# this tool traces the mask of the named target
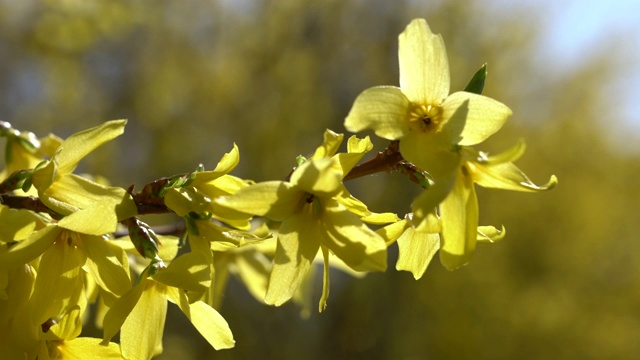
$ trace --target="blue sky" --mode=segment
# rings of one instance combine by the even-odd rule
[[[624,58],[611,89],[612,96],[621,97],[621,116],[615,124],[619,131],[632,131],[640,138],[640,116],[637,110],[640,99],[640,0],[609,0],[605,1],[591,0],[523,0],[519,1],[501,0],[491,0],[490,5],[507,12],[511,7],[524,7],[539,14],[546,22],[542,30],[543,36],[540,48],[542,59],[554,65],[558,71],[565,70],[593,54],[606,48],[607,44],[614,42],[622,44],[621,50]]]

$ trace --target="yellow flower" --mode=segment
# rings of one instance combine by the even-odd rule
[[[126,120],[116,120],[107,122],[101,125],[72,135],[59,146],[54,156],[46,164],[34,171],[32,178],[33,184],[37,190],[39,199],[52,210],[64,216],[60,221],[60,225],[66,228],[86,234],[99,235],[110,233],[115,231],[118,221],[137,215],[137,208],[131,196],[124,189],[102,185],[79,176],[72,173],[80,160],[101,145],[123,133]]]
[[[223,156],[213,171],[201,171],[190,174],[189,180],[182,186],[169,188],[164,196],[166,206],[180,216],[185,217],[194,213],[205,219],[213,218],[240,229],[249,229],[249,216],[240,215],[236,212],[228,212],[223,208],[216,207],[212,201],[215,197],[230,195],[247,186],[247,181],[227,174],[236,167],[239,162],[239,153],[238,148],[234,143],[234,148]]]
[[[474,253],[478,236],[477,230],[478,224],[478,206],[474,183],[484,187],[509,190],[532,192],[544,191],[553,188],[557,183],[556,177],[552,176],[548,183],[542,186],[537,186],[517,167],[512,163],[524,153],[524,143],[521,142],[511,149],[495,156],[490,156],[467,147],[462,149],[463,160],[456,177],[453,189],[442,202],[439,207],[442,240],[440,248],[440,259],[445,267],[452,270],[466,264]]]
[[[235,343],[227,322],[216,310],[201,300],[197,300],[211,284],[211,275],[207,258],[200,252],[191,252],[179,256],[165,268],[161,266],[147,268],[139,280],[138,284],[114,302],[104,318],[104,329],[103,343],[104,345],[121,329],[121,350],[124,357],[130,359],[148,359],[162,352],[162,340],[168,300],[177,305],[200,333],[215,349],[224,349],[233,347]],[[189,294],[201,294],[191,298]]]
[[[58,321],[50,327],[47,332],[42,335],[38,350],[38,359],[43,358],[75,360],[80,360],[89,358],[94,359],[122,359],[120,348],[117,344],[110,342],[104,346],[100,344],[101,339],[93,338],[79,337],[82,328],[81,323],[81,318],[84,310],[79,307],[75,307]]]
[[[6,271],[9,282],[6,288],[6,302],[0,301],[0,328],[5,327],[9,335],[6,343],[0,342],[0,348],[13,353],[37,353],[40,358],[81,358],[82,351],[96,351],[96,355],[112,356],[117,345],[97,348],[97,340],[83,339],[76,339],[81,330],[80,316],[86,309],[88,298],[86,284],[95,283],[101,287],[103,296],[113,299],[127,292],[131,286],[125,252],[113,245],[100,236],[81,234],[63,228],[54,224],[49,224],[8,249],[0,248],[0,275]]]
[[[324,308],[328,294],[328,256],[330,251],[340,258],[351,268],[358,271],[383,271],[386,267],[386,246],[383,239],[367,227],[358,216],[351,212],[349,207],[343,204],[343,192],[341,164],[337,158],[323,158],[309,160],[300,165],[291,175],[290,181],[267,181],[244,188],[234,195],[216,199],[217,204],[243,213],[263,216],[282,223],[279,229],[278,242],[265,302],[278,306],[289,300],[293,296],[303,280],[319,250],[323,252],[325,260],[325,279],[320,309]]]
[[[376,231],[386,240],[388,245],[397,242],[399,251],[399,255],[396,265],[397,270],[407,271],[411,272],[416,280],[420,279],[437,251],[440,250],[442,228],[439,219],[436,217],[435,212],[429,215],[427,219],[419,229],[415,228],[411,225],[411,220],[412,214],[407,214],[404,219],[391,224]],[[477,237],[476,241],[480,243],[492,243],[501,240],[506,233],[503,229],[499,230],[492,226],[479,226],[477,229]]]
[[[352,108],[345,121],[345,127],[353,132],[371,129],[380,137],[391,140],[400,140],[400,150],[404,158],[427,171],[436,182],[416,200],[426,212],[415,213],[417,222],[423,221],[429,212],[444,199],[453,186],[455,175],[461,160],[460,147],[478,144],[500,129],[511,113],[510,109],[502,103],[484,96],[462,91],[450,94],[450,73],[445,46],[441,36],[432,33],[424,19],[414,19],[399,37],[400,87],[380,86],[367,89],[357,97]]]
[[[15,171],[32,169],[36,167],[44,158],[53,156],[55,150],[63,141],[52,134],[39,139],[31,132],[21,132],[12,128],[10,124],[0,121],[0,136],[6,137],[5,156],[6,164],[6,168],[0,172],[0,180],[4,180]]]
[[[77,233],[63,228],[54,224],[50,224],[5,251],[0,251],[0,272],[7,270],[14,273],[25,266],[30,267],[27,263],[40,257],[38,262],[34,261],[38,270],[27,304],[26,313],[19,308],[15,308],[7,315],[18,317],[20,321],[14,320],[14,330],[25,342],[29,338],[33,340],[37,330],[49,323],[59,321],[77,308],[83,312],[87,303],[86,283],[96,283],[102,290],[102,296],[110,299],[114,299],[126,293],[131,287],[127,258],[123,250],[107,241],[103,237]],[[84,277],[91,276],[90,282]],[[16,283],[9,285],[15,287]]]
[[[211,297],[211,304],[214,308],[218,308],[221,304],[225,289],[228,281],[229,275],[234,275],[244,284],[251,295],[259,301],[263,301],[265,295],[268,287],[268,282],[271,265],[271,261],[277,245],[275,237],[271,237],[263,241],[254,242],[241,246],[225,246],[215,242],[210,244],[214,252],[215,277],[213,293]],[[259,234],[264,238],[267,234]],[[267,230],[265,225],[264,230]]]

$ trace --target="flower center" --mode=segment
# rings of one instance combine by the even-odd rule
[[[305,197],[304,196],[304,200],[306,204],[305,208],[313,215],[317,216],[322,214],[322,205],[319,198],[313,194],[307,193]]]
[[[437,105],[415,105],[409,114],[409,127],[411,131],[430,132],[437,132],[439,128],[439,124],[441,119],[441,108]]]

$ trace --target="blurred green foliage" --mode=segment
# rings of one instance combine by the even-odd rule
[[[607,106],[605,92],[618,62],[614,47],[561,74],[533,61],[543,22],[532,13],[495,13],[483,7],[483,1],[339,1],[119,1],[1,1],[0,7],[0,115],[19,129],[64,136],[110,119],[129,118],[126,134],[83,162],[82,171],[109,176],[117,186],[141,185],[156,178],[193,170],[201,161],[210,170],[235,141],[240,146],[241,164],[234,174],[257,180],[281,179],[290,171],[297,155],[310,153],[321,141],[325,127],[343,133],[342,121],[357,93],[373,85],[397,84],[397,36],[413,17],[426,17],[434,32],[443,34],[451,62],[453,89],[461,89],[482,63],[488,62],[489,74],[484,93],[509,105],[515,114],[503,131],[482,150],[498,152],[523,137],[530,147],[518,165],[539,183],[555,172],[561,183],[554,191],[536,195],[479,190],[481,223],[507,226],[507,238],[498,244],[481,247],[468,267],[449,273],[435,261],[418,283],[407,273],[389,272],[355,280],[339,273],[332,274],[331,300],[327,311],[302,321],[294,305],[272,308],[259,304],[236,282],[232,282],[221,310],[238,340],[236,349],[216,353],[179,317],[168,320],[163,358],[384,359],[633,359],[640,351],[640,279],[637,211],[640,195],[635,189],[640,154],[615,152],[605,127],[616,122],[618,114]],[[419,191],[399,176],[378,175],[347,184],[376,211],[408,212],[410,199]]]

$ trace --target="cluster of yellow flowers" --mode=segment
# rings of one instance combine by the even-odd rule
[[[554,176],[546,186],[536,186],[512,162],[524,152],[523,144],[493,157],[469,147],[478,144],[500,129],[512,112],[503,104],[479,94],[484,80],[484,67],[464,91],[449,94],[449,68],[442,37],[433,34],[423,19],[412,21],[399,37],[400,87],[384,86],[367,89],[356,100],[344,123],[352,133],[371,128],[378,136],[392,141],[386,150],[364,164],[359,161],[374,148],[369,138],[349,137],[346,152],[338,151],[345,135],[326,130],[323,142],[309,159],[300,157],[294,170],[283,180],[254,183],[229,174],[240,161],[237,146],[222,157],[214,171],[197,170],[189,174],[161,179],[146,185],[140,192],[106,185],[106,180],[73,174],[80,160],[102,144],[124,133],[125,120],[110,121],[62,140],[53,135],[38,139],[31,133],[17,131],[5,122],[0,129],[7,142],[7,162],[0,179],[0,353],[10,359],[105,358],[148,359],[162,352],[162,337],[168,301],[177,305],[214,349],[232,348],[235,342],[228,324],[216,310],[229,274],[238,275],[257,299],[278,306],[292,299],[307,305],[304,286],[316,260],[324,265],[323,289],[318,310],[325,309],[329,293],[329,265],[353,272],[384,271],[387,266],[387,248],[397,241],[399,251],[396,269],[409,271],[419,279],[438,249],[443,266],[452,270],[469,262],[477,242],[492,242],[504,237],[504,229],[478,225],[478,209],[474,185],[522,191],[544,191],[557,183]],[[344,181],[374,172],[399,170],[426,190],[411,204],[411,212],[402,219],[391,213],[375,213],[348,192]],[[157,234],[137,217],[171,211],[184,219],[184,237]],[[95,324],[103,330],[103,339],[80,337],[90,304],[95,304]],[[120,331],[119,345],[110,341]]]

